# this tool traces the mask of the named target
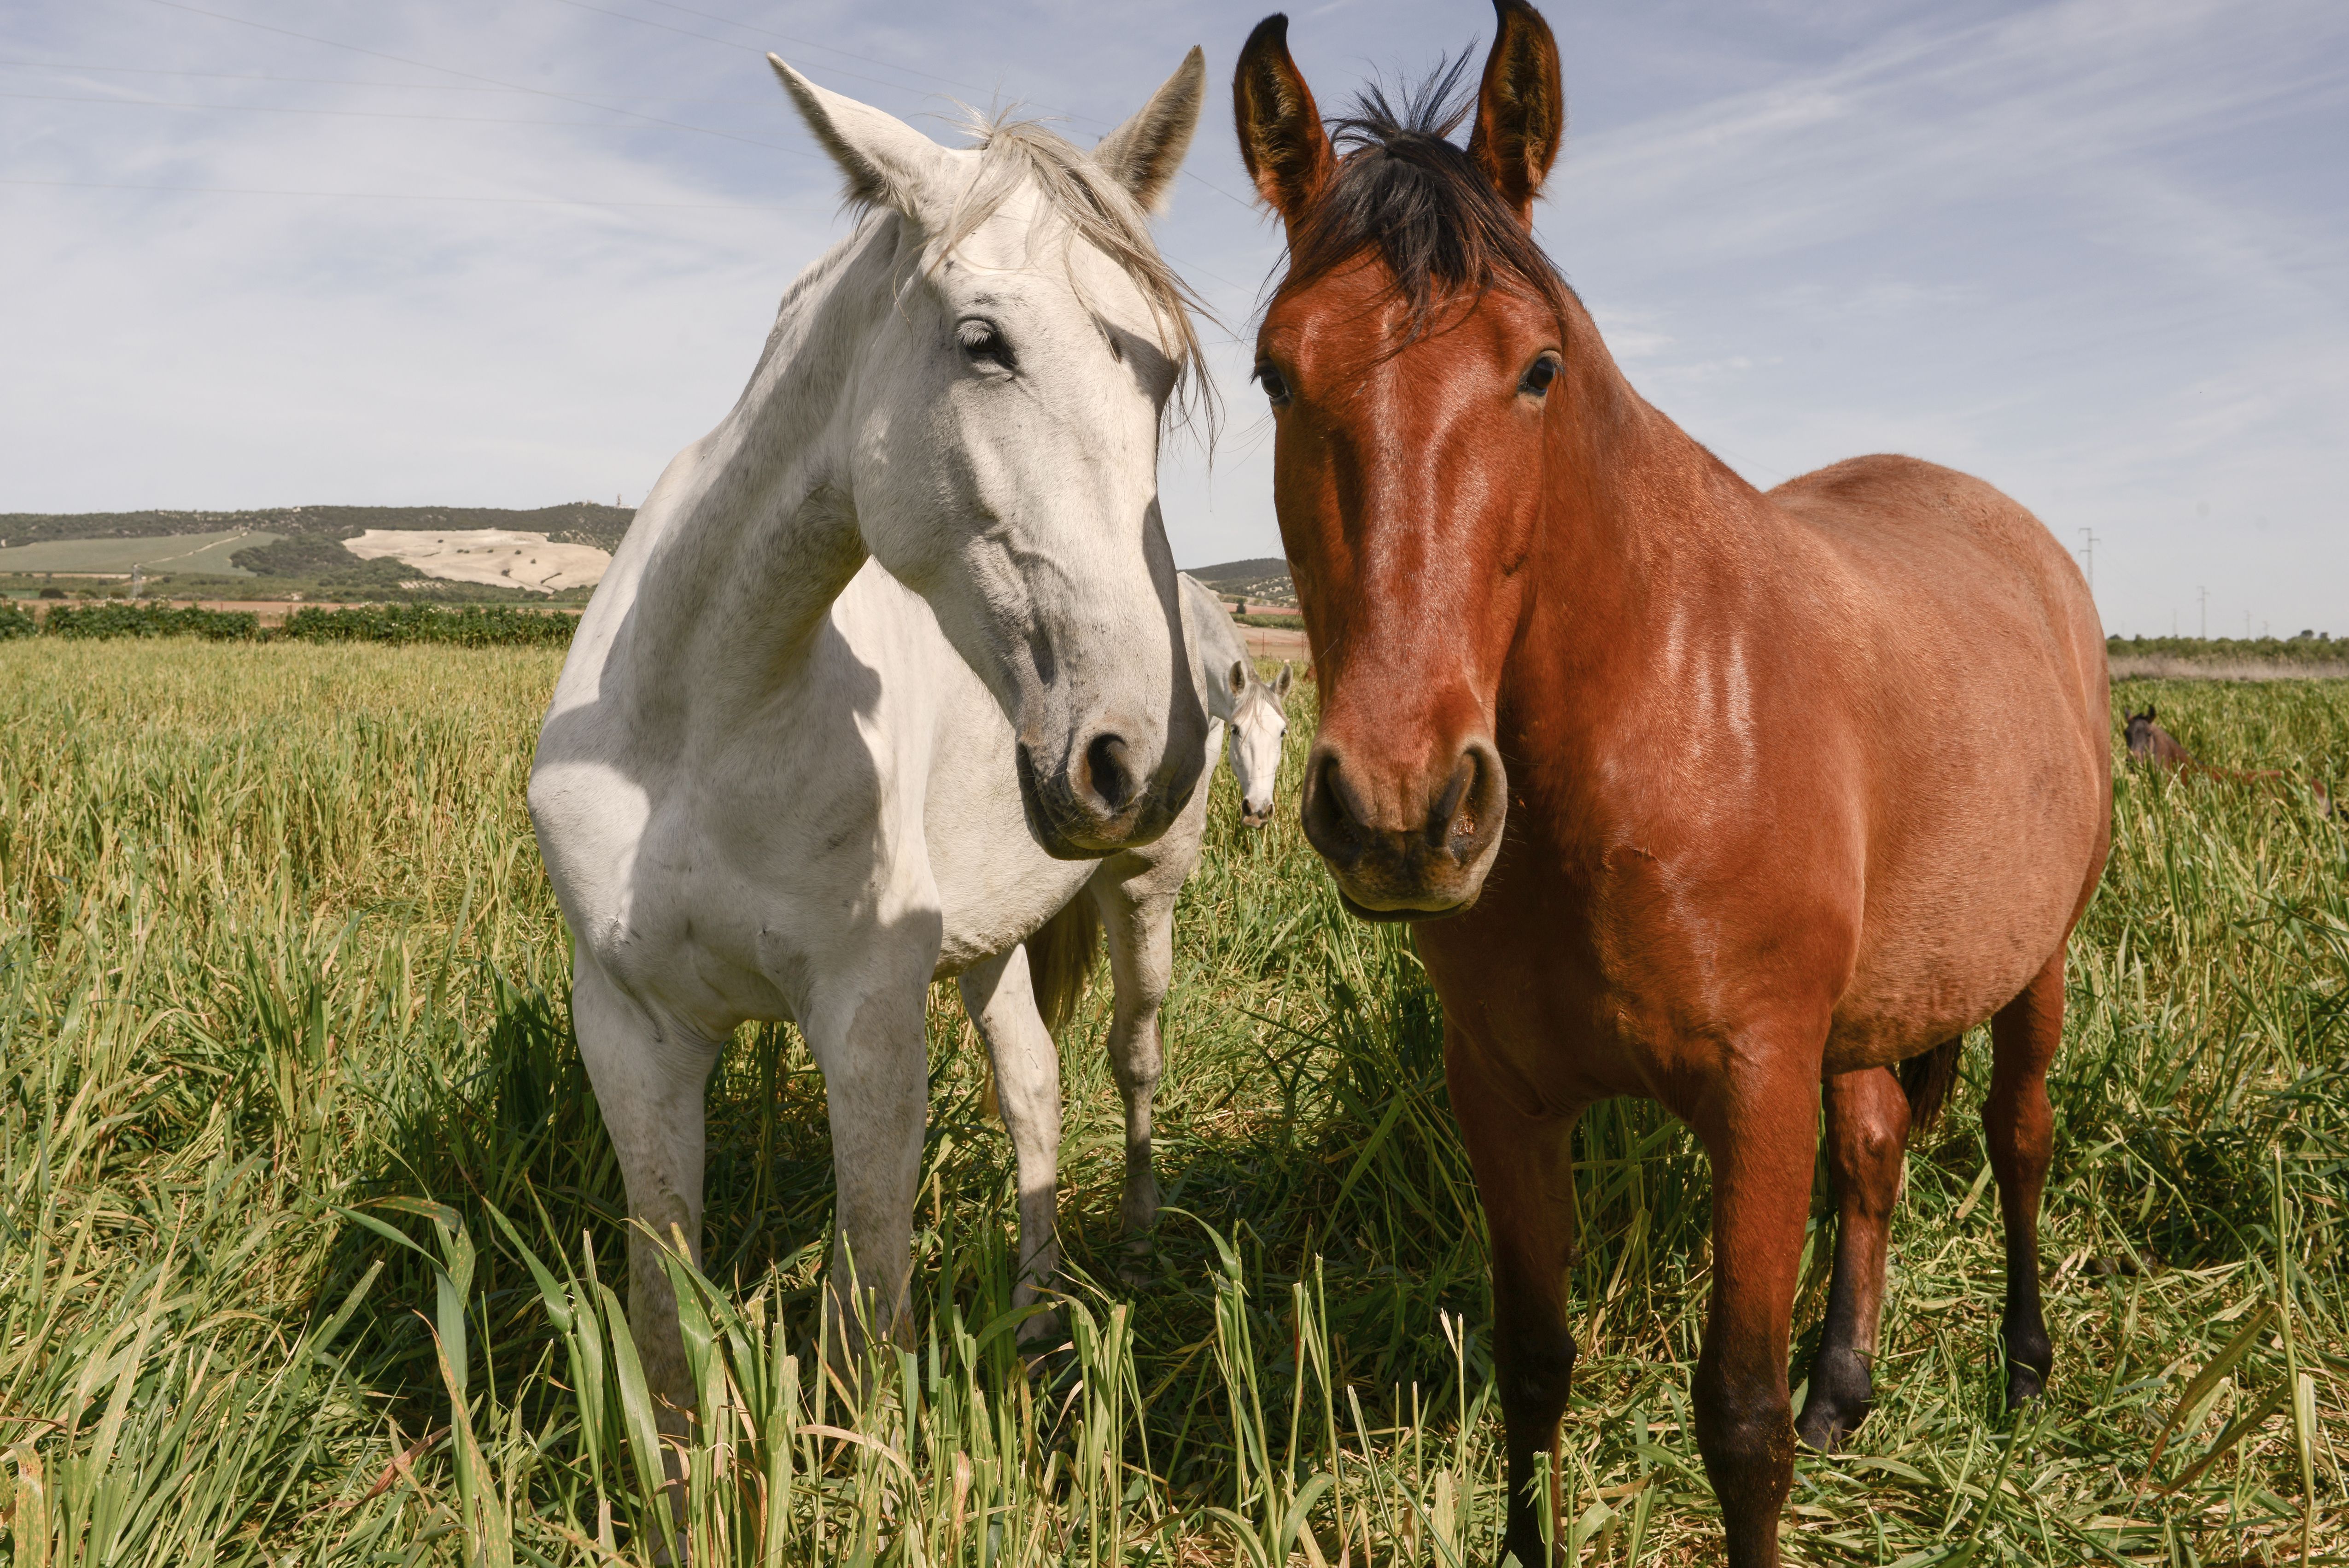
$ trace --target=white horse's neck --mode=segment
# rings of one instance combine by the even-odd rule
[[[1221,599],[1188,574],[1179,577],[1185,632],[1190,649],[1194,679],[1212,720],[1229,722],[1237,712],[1241,698],[1231,690],[1229,675],[1235,660],[1244,662],[1253,680],[1254,666],[1237,625],[1224,609]]]
[[[740,399],[719,428],[672,462],[636,521],[653,527],[636,596],[634,648],[645,655],[633,673],[657,686],[685,676],[768,690],[782,679],[866,556],[846,478],[851,385],[858,351],[878,314],[890,308],[904,220],[885,213],[871,219],[804,272],[787,291],[761,357]]]

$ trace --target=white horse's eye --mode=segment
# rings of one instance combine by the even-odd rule
[[[1008,341],[995,324],[983,318],[973,317],[961,320],[957,327],[957,341],[965,354],[975,360],[984,360],[1009,369],[1013,364],[1013,355]]]

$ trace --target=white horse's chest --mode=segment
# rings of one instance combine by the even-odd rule
[[[946,642],[926,606],[870,564],[846,589],[795,680],[731,711],[696,711],[682,746],[666,757],[627,748],[633,731],[565,756],[551,732],[533,808],[565,825],[550,867],[598,961],[678,1014],[714,1032],[745,1017],[790,1016],[807,976],[856,961],[859,950],[874,942],[935,941],[937,973],[951,973],[1023,940],[1074,896],[1093,866],[1048,857],[1028,832],[1017,789],[1010,728],[987,691]]]

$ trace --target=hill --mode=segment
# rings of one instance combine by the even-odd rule
[[[590,544],[608,552],[616,550],[634,514],[633,510],[583,501],[534,509],[431,506],[398,507],[313,505],[231,511],[169,510],[79,514],[0,513],[0,544],[14,546],[74,539],[123,538],[253,531],[295,539],[344,540],[371,529],[450,530],[497,528],[546,533],[552,542]]]
[[[1188,569],[1188,575],[1218,592],[1293,607],[1297,599],[1285,558],[1263,557],[1232,561]]]

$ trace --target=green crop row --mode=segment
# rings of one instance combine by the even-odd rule
[[[2349,660],[2349,639],[2335,641],[2328,634],[2310,630],[2290,638],[2263,637],[2255,639],[2120,636],[2107,638],[2109,658],[2162,658],[2200,661],[2230,662],[2245,660],[2333,665]]]
[[[578,622],[569,614],[497,606],[444,607],[428,605],[376,606],[337,608],[309,607],[295,611],[280,628],[263,628],[254,612],[213,610],[164,604],[106,603],[85,607],[58,607],[41,621],[14,606],[0,605],[0,639],[42,635],[78,639],[191,637],[212,641],[360,642],[389,644],[438,644],[468,647],[567,647]]]
[[[579,619],[570,614],[495,606],[476,606],[452,608],[418,604],[328,609],[313,606],[294,612],[275,635],[292,641],[452,644],[466,647],[568,647]]]

